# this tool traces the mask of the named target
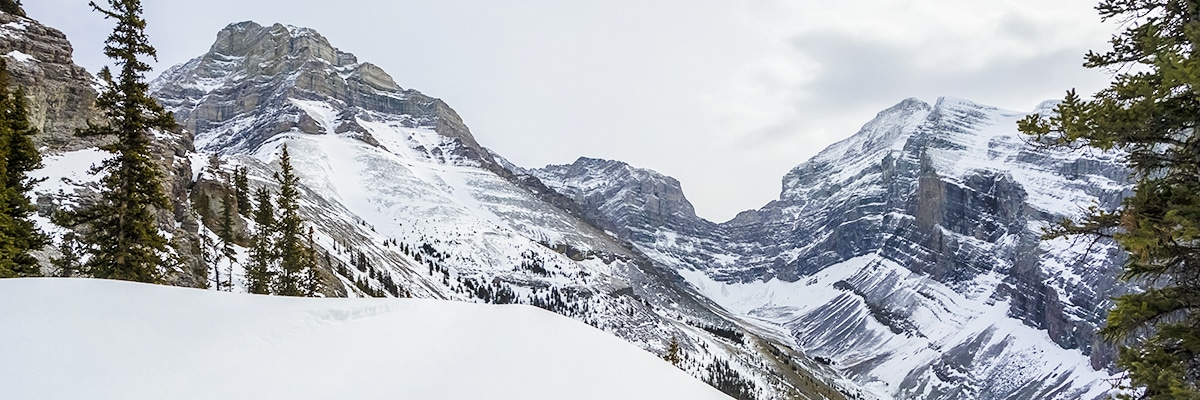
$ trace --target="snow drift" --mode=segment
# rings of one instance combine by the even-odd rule
[[[0,375],[6,398],[74,399],[349,398],[426,399],[724,399],[728,397],[661,360],[617,338],[573,320],[531,306],[496,306],[432,300],[394,299],[310,299],[257,296],[112,281],[69,279],[12,279],[0,281],[0,343],[0,357],[7,372]]]

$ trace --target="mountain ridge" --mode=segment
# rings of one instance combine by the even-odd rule
[[[161,150],[164,166],[172,172],[173,218],[159,218],[184,241],[213,235],[197,199],[218,199],[229,166],[249,168],[252,187],[274,188],[271,177],[281,146],[288,145],[304,183],[302,211],[314,227],[326,296],[411,296],[479,302],[533,304],[596,326],[650,351],[663,351],[670,336],[678,337],[688,360],[682,368],[721,387],[756,397],[1096,398],[1112,353],[1094,334],[1109,296],[1126,289],[1114,281],[1119,249],[1103,243],[1104,256],[1084,255],[1064,241],[1040,242],[1036,227],[1051,219],[1071,214],[1074,203],[1113,204],[1127,188],[1113,154],[1069,154],[1035,151],[1010,126],[1021,114],[947,97],[932,105],[910,98],[880,113],[859,132],[791,169],[783,178],[779,199],[719,224],[697,217],[676,179],[616,161],[582,158],[571,164],[524,170],[477,143],[460,116],[441,100],[402,87],[382,69],[339,50],[312,29],[241,22],[222,30],[208,53],[166,71],[151,84],[156,96],[188,130],[171,134]],[[78,143],[49,159],[42,194],[51,210],[80,198],[53,194],[88,190],[69,166],[98,155]],[[227,262],[235,290],[244,290],[244,275],[237,262]],[[180,271],[172,284],[199,286],[193,271]],[[222,155],[224,170],[202,167],[208,155]]]
[[[410,89],[365,81],[394,82],[389,76],[337,49],[312,29],[238,22],[223,30],[208,53],[172,69],[153,82],[154,94],[183,126],[195,128],[198,151],[222,155],[226,162],[249,168],[251,187],[274,187],[269,176],[283,145],[288,145],[294,168],[304,187],[300,210],[315,230],[314,241],[322,254],[326,295],[361,297],[384,287],[384,294],[484,302],[533,304],[584,321],[652,351],[663,351],[670,336],[678,338],[689,362],[682,367],[694,376],[727,379],[724,388],[759,397],[794,396],[842,379],[812,363],[811,371],[794,366],[808,361],[773,338],[760,337],[684,283],[683,278],[618,238],[611,237],[581,213],[579,205],[543,184],[541,180],[478,144],[460,119],[445,103]],[[236,288],[241,288],[239,269],[232,269]],[[394,282],[402,291],[393,290],[386,282]]]
[[[1113,207],[1130,187],[1118,153],[1074,153],[1041,149],[1016,132],[1016,120],[1026,115],[945,96],[932,105],[910,98],[880,113],[856,134],[834,144],[784,176],[780,198],[700,233],[649,223],[637,225],[629,239],[654,259],[677,268],[700,290],[727,308],[787,327],[803,349],[819,357],[827,357],[861,382],[897,397],[1068,398],[1083,396],[1108,375],[1084,371],[1111,368],[1113,348],[1093,333],[1103,322],[1110,297],[1128,289],[1116,282],[1122,252],[1111,242],[1101,242],[1088,255],[1064,240],[1041,242],[1040,228],[1059,218],[1071,216],[1087,203]],[[1021,375],[975,355],[982,343],[1014,358],[1023,351],[1041,352],[1078,349],[1077,364],[1042,363],[1044,376]],[[578,184],[601,176],[546,176],[551,186],[570,186],[578,199],[604,192],[596,187],[638,187],[643,181]],[[605,206],[592,211],[620,221],[650,220],[635,207]],[[992,321],[964,337],[929,332],[961,331],[976,321]],[[805,301],[782,291],[830,291]],[[857,354],[843,354],[848,345],[875,349]],[[900,368],[915,371],[913,376],[897,376],[884,370]],[[957,379],[943,371],[951,365],[967,374]],[[922,354],[926,348],[940,348],[941,359]],[[846,331],[833,321],[854,321],[857,326]],[[976,392],[965,392],[943,386],[965,384]],[[898,358],[925,359],[897,366]],[[1041,103],[1035,112],[1049,112],[1051,103]],[[938,302],[961,304],[941,311]],[[1048,339],[1036,339],[1040,330]]]

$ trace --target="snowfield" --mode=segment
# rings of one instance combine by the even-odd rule
[[[5,399],[260,399],[265,398],[446,399],[729,399],[723,394],[652,355],[620,339],[576,321],[531,306],[497,306],[433,300],[397,299],[317,299],[270,297],[111,281],[45,278],[0,280],[0,343],[0,356],[6,371],[0,377]]]

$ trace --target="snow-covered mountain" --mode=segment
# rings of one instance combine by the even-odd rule
[[[69,279],[7,279],[0,282],[0,340],[14,345],[0,347],[0,358],[11,368],[0,376],[6,399],[253,399],[276,398],[429,399],[461,400],[496,399],[556,400],[561,399],[731,399],[652,355],[590,326],[529,306],[498,306],[415,299],[301,299],[226,293],[113,281]]]
[[[400,86],[381,69],[338,50],[313,29],[243,22],[222,29],[209,53],[170,69],[152,83],[153,93],[195,137],[197,166],[211,155],[222,155],[225,164],[249,167],[252,186],[274,186],[270,178],[285,144],[303,186],[302,213],[315,231],[315,243],[321,248],[325,296],[406,296],[479,302],[533,304],[593,325],[653,352],[662,353],[672,336],[679,339],[686,353],[683,369],[741,398],[804,398],[821,390],[834,399],[856,391],[852,386],[834,390],[826,384],[837,375],[789,349],[781,335],[746,326],[690,287],[680,275],[594,225],[577,204],[478,144],[460,117],[442,101]],[[192,198],[220,199],[222,172],[197,168]],[[236,290],[244,290],[243,273],[235,261],[230,267]]]
[[[159,218],[185,264],[167,275],[173,285],[204,286],[203,237],[215,237],[210,225],[231,166],[249,167],[253,187],[272,187],[280,149],[286,144],[303,185],[302,206],[320,252],[325,297],[415,297],[485,303],[529,303],[595,326],[650,352],[661,353],[672,336],[680,340],[686,356],[681,368],[740,398],[975,398],[979,399],[1096,398],[1105,394],[1113,352],[1094,335],[1112,296],[1126,289],[1114,281],[1123,255],[1111,242],[1097,242],[1089,254],[1065,241],[1039,241],[1041,226],[1093,204],[1112,207],[1128,189],[1119,154],[1039,150],[1016,132],[1015,121],[1025,114],[946,98],[933,105],[909,99],[885,111],[855,134],[794,169],[784,179],[780,199],[720,224],[697,217],[675,179],[615,161],[583,158],[572,164],[525,170],[478,144],[463,120],[443,101],[403,87],[380,68],[341,51],[312,29],[247,22],[227,26],[207,53],[166,72],[152,84],[154,93],[187,130],[159,133],[155,157],[170,174],[165,185],[176,203]],[[69,61],[70,46],[63,35],[30,19],[0,13],[0,49],[16,79],[30,90],[48,154],[36,193],[43,226],[56,237],[63,231],[49,223],[49,214],[87,200],[96,179],[85,170],[108,155],[69,135],[95,112],[78,106],[95,96],[91,76]],[[243,248],[237,261],[222,260],[219,270],[233,275],[233,291],[244,291]],[[225,164],[216,170],[202,166],[218,154]],[[253,224],[238,222],[242,234]]]
[[[1129,187],[1119,154],[1041,149],[1016,131],[1016,121],[1026,115],[955,99],[942,98],[934,106],[911,98],[881,113],[854,136],[833,145],[785,175],[780,199],[717,225],[696,218],[672,179],[614,162],[582,158],[571,166],[552,166],[533,172],[549,185],[571,195],[604,220],[626,223],[622,236],[657,261],[677,268],[701,291],[731,311],[786,328],[800,348],[881,393],[899,398],[1068,399],[1101,397],[1110,386],[1105,380],[1113,352],[1094,334],[1110,306],[1109,299],[1126,289],[1114,282],[1123,254],[1111,241],[1094,243],[1091,254],[1065,240],[1040,242],[1041,229],[1053,220],[1076,215],[1089,205],[1115,206]],[[1049,102],[1035,112],[1050,112]]]

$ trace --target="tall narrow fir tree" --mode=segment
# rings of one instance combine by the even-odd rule
[[[280,169],[275,175],[275,179],[280,186],[277,204],[279,215],[276,225],[279,237],[275,247],[278,252],[280,265],[275,284],[277,294],[288,296],[303,296],[308,294],[304,280],[314,266],[309,252],[311,251],[305,242],[304,220],[299,213],[299,178],[294,174],[287,145],[282,146],[280,161]]]
[[[233,184],[235,191],[238,212],[243,215],[249,216],[252,210],[249,187],[248,171],[247,167],[235,167],[233,176],[234,181]]]
[[[249,251],[249,258],[246,268],[248,292],[256,294],[270,294],[273,286],[274,274],[272,270],[278,259],[274,247],[275,218],[270,191],[264,186],[255,191],[255,199],[257,206],[253,212],[255,227]]]
[[[152,69],[142,58],[156,56],[156,51],[149,43],[145,32],[146,22],[141,16],[143,10],[139,0],[109,0],[109,8],[100,7],[94,2],[89,3],[94,10],[116,21],[116,27],[106,41],[105,54],[112,59],[120,70],[116,77],[106,66],[98,75],[105,87],[95,102],[107,121],[104,125],[90,124],[77,133],[82,136],[115,137],[114,141],[100,148],[113,154],[92,171],[106,174],[101,181],[101,199],[76,211],[74,221],[87,225],[80,240],[90,257],[83,268],[94,277],[156,283],[162,278],[158,269],[166,263],[167,241],[158,230],[155,213],[157,209],[171,207],[162,187],[162,174],[151,156],[151,140],[154,132],[175,129],[174,118],[149,96],[144,74]]]

